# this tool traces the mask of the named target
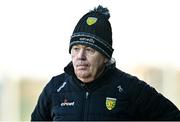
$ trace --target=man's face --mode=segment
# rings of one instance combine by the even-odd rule
[[[102,54],[90,47],[89,47],[82,45],[74,45],[71,50],[72,61],[74,69],[74,71],[78,79],[80,79],[82,82],[87,83],[92,81],[96,79],[102,72],[105,66],[105,64],[107,61],[107,60]]]

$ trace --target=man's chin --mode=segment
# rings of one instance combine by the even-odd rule
[[[82,78],[87,78],[89,75],[89,73],[82,72],[84,73],[80,72],[77,72],[76,76],[77,74],[77,77]]]

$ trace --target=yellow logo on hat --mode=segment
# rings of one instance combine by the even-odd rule
[[[92,17],[88,17],[86,21],[86,22],[88,25],[92,25],[96,23],[97,19],[98,18]]]
[[[112,110],[116,105],[116,98],[112,98],[106,97],[106,106],[108,110]]]

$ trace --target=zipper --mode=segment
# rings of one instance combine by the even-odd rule
[[[90,100],[89,99],[89,92],[87,91],[85,92],[85,96],[84,109],[84,114],[83,118],[84,116],[83,120],[88,120],[89,108],[89,104]]]
[[[86,92],[86,99],[88,99],[89,93],[90,92]]]

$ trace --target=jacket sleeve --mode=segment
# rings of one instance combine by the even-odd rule
[[[35,108],[31,115],[31,121],[50,121],[51,119],[51,100],[50,95],[51,85],[50,87],[52,79],[45,87],[40,95],[36,106],[35,107]]]
[[[137,120],[180,120],[180,112],[176,106],[169,100],[159,93],[152,87],[146,83],[142,81],[141,81],[135,77],[133,77],[129,83],[128,94],[129,94],[129,98],[131,102],[131,110],[132,114],[134,114]]]

